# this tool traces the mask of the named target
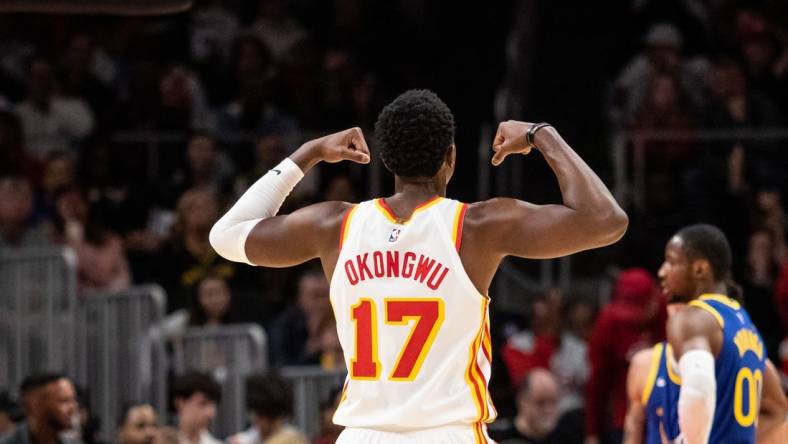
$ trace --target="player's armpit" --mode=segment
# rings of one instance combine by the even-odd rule
[[[504,198],[497,198],[469,205],[466,216],[466,226],[476,226],[475,233],[485,247],[502,256],[510,255],[527,258],[539,259],[554,258],[608,245],[619,239],[625,227],[621,222],[622,215],[616,211],[589,214],[561,205],[537,205],[516,199]],[[621,229],[610,229],[621,226]]]
[[[772,363],[767,358],[765,367],[762,394],[758,424],[756,431],[756,442],[759,444],[780,444],[788,442],[788,402],[780,384],[780,379],[776,369]]]
[[[342,219],[345,213],[352,205],[347,203],[334,201],[315,204],[300,209],[290,214],[272,217],[260,221],[251,231],[245,245],[246,254],[250,261],[257,265],[271,267],[285,267],[297,265],[315,258],[328,259],[337,253]]]

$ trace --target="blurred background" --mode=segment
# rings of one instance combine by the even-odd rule
[[[491,140],[499,120],[550,121],[610,187],[631,218],[628,234],[615,246],[554,261],[506,260],[491,289],[494,369],[490,388],[500,416],[490,428],[493,438],[548,443],[619,442],[626,402],[624,388],[629,357],[664,337],[665,303],[654,280],[666,241],[680,226],[701,221],[721,226],[732,243],[736,279],[744,288],[744,301],[788,387],[788,273],[785,201],[788,179],[788,4],[777,0],[625,0],[593,2],[515,0],[488,2],[332,0],[196,0],[188,13],[156,17],[0,15],[0,436],[17,437],[20,425],[47,418],[48,407],[27,395],[64,375],[78,388],[63,439],[94,443],[195,443],[333,442],[339,430],[329,422],[345,372],[328,298],[328,285],[317,263],[290,269],[255,268],[222,260],[210,247],[207,234],[215,219],[257,178],[308,139],[352,126],[362,127],[373,151],[372,165],[319,165],[285,202],[284,213],[321,200],[359,201],[392,192],[393,180],[374,156],[373,124],[382,106],[408,88],[431,88],[451,107],[457,120],[458,171],[449,187],[449,197],[470,201],[505,195],[545,204],[561,199],[555,178],[538,153],[490,167]]]

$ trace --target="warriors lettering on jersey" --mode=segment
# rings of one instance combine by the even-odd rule
[[[345,274],[350,285],[354,286],[363,281],[379,278],[398,278],[411,279],[425,284],[432,290],[438,290],[450,270],[447,266],[427,256],[409,251],[402,252],[394,250],[382,251],[365,252],[345,261],[344,266]]]

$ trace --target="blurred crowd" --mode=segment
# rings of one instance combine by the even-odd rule
[[[252,322],[266,329],[270,366],[318,365],[328,370],[343,370],[344,363],[328,298],[328,284],[317,263],[286,270],[247,267],[220,259],[208,244],[208,231],[225,207],[253,181],[310,136],[352,126],[370,129],[382,103],[416,80],[431,78],[415,63],[398,65],[395,44],[370,49],[371,24],[386,25],[389,12],[404,20],[399,32],[443,40],[423,30],[436,12],[418,2],[393,2],[390,10],[361,1],[199,0],[188,14],[159,18],[0,16],[0,251],[66,245],[76,251],[79,297],[83,300],[151,281],[163,285],[167,295],[166,335],[176,337],[187,328]],[[631,148],[642,152],[645,171],[642,209],[630,212],[630,231],[614,255],[621,271],[607,294],[586,294],[570,289],[548,289],[517,313],[493,310],[494,376],[490,386],[500,414],[489,434],[504,443],[619,442],[626,402],[624,383],[629,360],[635,352],[664,338],[665,302],[654,280],[666,239],[684,223],[706,221],[722,226],[733,245],[737,279],[744,288],[744,302],[788,384],[788,267],[785,201],[788,191],[788,21],[778,2],[678,1],[666,2],[684,13],[666,13],[651,1],[621,2],[645,24],[630,36],[638,47],[623,64],[611,64],[604,105],[611,135],[626,132]],[[25,444],[26,429],[42,444],[96,441],[92,416],[69,380],[59,375],[31,375],[21,387],[1,387],[20,396],[0,398],[0,435]],[[172,412],[158,412],[143,402],[125,407],[116,436],[105,438],[125,444],[211,444],[217,441],[208,432],[220,395],[210,375],[190,374],[173,381]],[[251,428],[223,438],[230,444],[305,442],[307,437],[287,424],[293,397],[277,374],[250,376],[246,386]],[[321,168],[298,186],[285,205],[285,212],[319,200],[357,201],[370,197],[370,176],[361,168],[341,165]],[[339,431],[329,423],[336,397],[325,400],[323,433],[312,442],[331,443]],[[478,132],[467,112],[458,106],[459,138]],[[447,57],[469,63],[459,50],[436,56],[437,64]],[[713,130],[729,131],[724,136],[698,137]],[[471,172],[479,167],[470,156],[463,160]],[[465,88],[453,94],[479,99]]]

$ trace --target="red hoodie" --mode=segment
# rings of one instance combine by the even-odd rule
[[[628,369],[631,358],[638,351],[665,339],[665,325],[667,317],[665,301],[648,271],[638,268],[624,270],[619,276],[614,287],[612,301],[602,309],[594,325],[588,349],[591,372],[586,388],[585,399],[586,436],[604,436],[609,429],[622,430],[627,407],[626,382]]]

